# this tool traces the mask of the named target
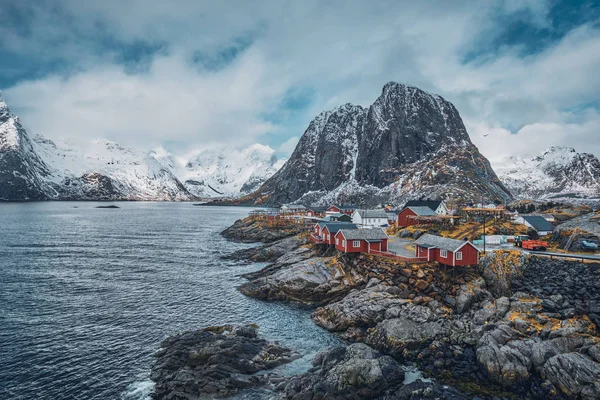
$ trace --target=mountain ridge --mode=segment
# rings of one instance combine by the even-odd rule
[[[86,150],[77,150],[66,144],[58,144],[39,135],[31,138],[16,116],[11,111],[0,94],[0,200],[9,201],[52,200],[102,200],[181,201],[196,200],[218,196],[237,197],[252,191],[273,174],[283,161],[276,158],[274,150],[267,146],[256,144],[241,150],[231,148],[207,149],[195,153],[191,159],[183,160],[163,151],[140,152],[106,139],[99,139],[86,143]]]
[[[600,198],[600,161],[596,156],[590,153],[578,153],[574,148],[559,146],[553,146],[534,157],[530,158],[510,157],[505,160],[505,165],[498,168],[500,178],[518,198],[526,198],[540,200],[546,200],[576,198],[585,199]]]

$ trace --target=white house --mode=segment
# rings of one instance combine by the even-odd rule
[[[384,210],[380,209],[374,210],[364,210],[358,209],[353,212],[352,217],[352,222],[360,226],[366,226],[379,227],[388,225],[388,218],[387,214]]]

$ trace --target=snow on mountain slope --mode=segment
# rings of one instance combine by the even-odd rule
[[[511,157],[506,160],[503,166],[497,168],[500,178],[517,198],[543,199],[578,198],[600,198],[600,161],[594,155],[586,153],[577,153],[575,149],[563,147],[552,147],[531,159],[526,159]]]
[[[271,176],[285,163],[285,159],[277,159],[275,152],[271,147],[259,144],[254,144],[241,150],[227,147],[215,147],[203,150],[186,159],[174,156],[160,149],[153,152],[152,156],[179,178],[189,192],[200,198],[223,197],[237,197],[254,191]]]
[[[267,146],[256,144],[242,150],[228,148],[204,150],[187,161],[163,151],[141,152],[104,139],[95,140],[85,144],[83,151],[68,143],[56,143],[39,136],[31,139],[16,117],[12,114],[4,101],[0,97],[0,200],[142,200],[165,201],[193,200],[206,197],[238,197],[255,189],[279,169],[285,160],[277,160],[274,150]]]

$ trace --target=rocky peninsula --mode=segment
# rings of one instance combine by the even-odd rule
[[[240,221],[224,232],[225,236],[243,240],[244,231],[250,232],[251,240],[264,242],[257,247],[234,253],[230,256],[239,260],[269,262],[263,269],[245,276],[247,280],[239,289],[243,294],[267,301],[298,302],[315,306],[312,316],[314,323],[338,335],[350,344],[346,347],[326,350],[315,357],[312,368],[301,376],[260,381],[274,390],[272,397],[287,399],[415,399],[419,398],[542,399],[600,399],[600,337],[598,330],[600,319],[600,265],[539,257],[511,251],[501,251],[488,255],[477,268],[446,269],[435,263],[409,264],[368,255],[339,255],[309,242],[303,233],[293,234],[291,229],[267,229],[246,220]],[[432,382],[416,381],[405,385],[399,365],[416,364]]]

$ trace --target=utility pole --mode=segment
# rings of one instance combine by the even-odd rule
[[[486,253],[486,214],[485,210],[483,206],[483,197],[481,197],[481,201],[483,217],[483,246],[484,256]]]
[[[486,214],[484,211],[483,216],[483,246],[484,256],[486,253]]]

